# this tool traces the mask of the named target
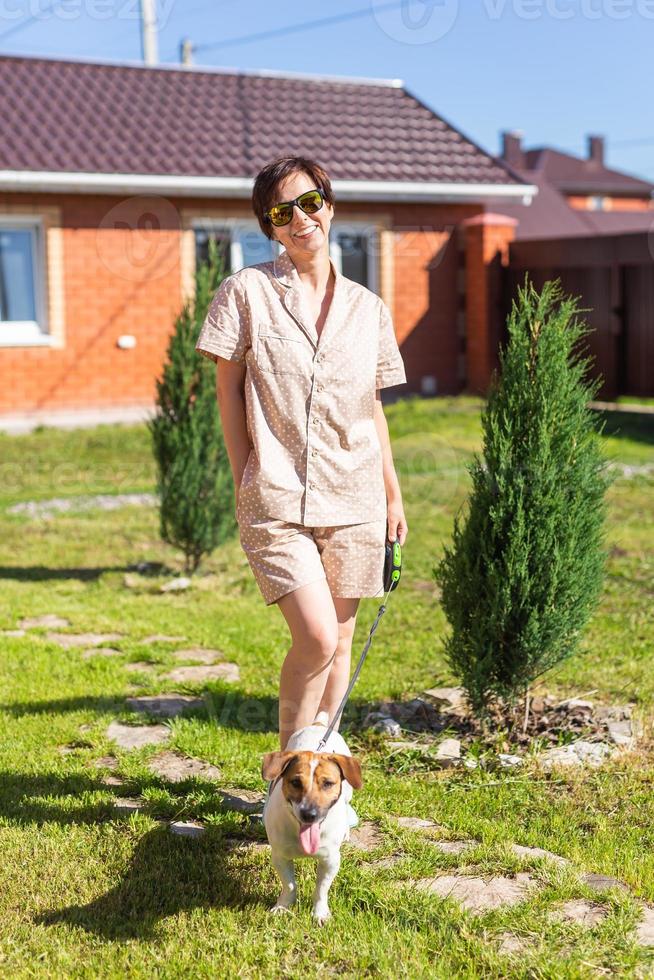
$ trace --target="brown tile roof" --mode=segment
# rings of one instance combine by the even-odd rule
[[[391,81],[339,79],[224,70],[51,59],[0,55],[0,170],[251,177],[267,162],[281,153],[307,154],[324,163],[333,179],[459,183],[521,184],[519,176],[464,135],[400,85]]]
[[[525,181],[533,184],[539,189],[529,206],[512,202],[500,205],[489,197],[486,202],[486,207],[518,219],[515,236],[517,240],[568,237],[576,237],[585,235],[609,234],[654,229],[654,211],[591,211],[574,209],[568,204],[564,195],[547,181],[542,175],[536,175],[531,171],[522,171]]]
[[[643,195],[648,197],[654,190],[654,185],[642,179],[607,167],[597,160],[580,158],[551,148],[534,148],[524,152],[524,174],[541,176],[557,189],[569,194]]]

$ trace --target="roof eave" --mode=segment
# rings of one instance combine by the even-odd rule
[[[176,175],[0,170],[0,190],[20,192],[103,194],[134,194],[149,193],[166,194],[183,197],[218,197],[251,198],[253,177],[215,177]],[[383,181],[367,180],[335,180],[331,182],[335,195],[342,200],[391,201],[400,200],[408,202],[466,201],[491,197],[521,199],[526,204],[539,190],[535,185],[515,183],[451,182],[420,182],[396,180]]]

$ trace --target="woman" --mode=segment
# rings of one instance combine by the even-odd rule
[[[382,596],[385,537],[405,543],[408,530],[378,388],[407,381],[388,309],[376,294],[339,273],[329,255],[329,231],[334,212],[334,199],[328,175],[317,163],[302,157],[281,157],[262,169],[255,181],[251,203],[263,232],[285,248],[275,260],[247,267],[225,278],[212,300],[195,349],[217,362],[217,398],[236,491],[240,541],[267,605],[277,603],[289,627],[292,643],[281,669],[279,708],[280,749],[284,750],[291,733],[314,721],[319,710],[334,716],[349,682],[351,647],[360,597]]]

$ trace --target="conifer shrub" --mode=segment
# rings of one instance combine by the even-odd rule
[[[160,532],[162,539],[184,552],[184,571],[190,575],[197,569],[203,557],[234,533],[236,525],[234,514],[234,485],[224,439],[216,394],[216,364],[195,350],[199,332],[214,294],[226,273],[215,240],[210,238],[208,260],[198,264],[195,277],[195,296],[184,305],[171,335],[161,377],[156,382],[156,414],[148,423],[157,469],[157,490],[160,500]]]
[[[444,645],[447,662],[463,686],[474,713],[483,720],[492,712],[513,711],[535,679],[576,652],[584,628],[600,597],[607,551],[604,547],[605,495],[611,480],[601,453],[600,436],[604,425],[587,405],[601,386],[601,378],[589,382],[585,376],[593,358],[581,355],[576,345],[591,330],[578,315],[577,299],[564,295],[559,279],[547,281],[539,295],[527,276],[508,317],[508,342],[499,355],[500,371],[493,373],[482,418],[483,448],[468,467],[473,482],[466,512],[455,515],[452,543],[432,572],[441,589],[443,609],[451,628]]]

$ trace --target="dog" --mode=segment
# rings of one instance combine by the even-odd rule
[[[318,864],[312,914],[317,924],[323,925],[331,915],[328,905],[328,891],[339,870],[341,861],[340,848],[343,841],[349,839],[348,806],[354,790],[362,786],[361,768],[338,731],[332,731],[324,747],[318,754],[315,750],[325,733],[327,712],[319,712],[313,724],[298,730],[290,737],[285,750],[265,754],[262,765],[262,777],[267,780],[274,780],[263,810],[263,820],[270,845],[272,862],[282,883],[282,890],[271,913],[288,912],[297,899],[294,860],[309,857],[314,858]]]

